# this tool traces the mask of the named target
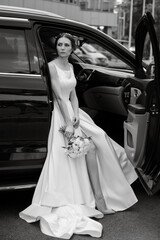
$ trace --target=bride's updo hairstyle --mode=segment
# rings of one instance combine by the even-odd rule
[[[61,33],[55,37],[55,48],[57,48],[57,43],[60,38],[64,37],[70,40],[72,48],[72,50],[73,52],[76,48],[76,44],[74,38],[71,34],[67,33]]]

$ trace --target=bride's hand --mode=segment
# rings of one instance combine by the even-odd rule
[[[73,119],[73,124],[74,128],[78,128],[79,124],[79,117],[77,116],[76,115]]]
[[[65,134],[64,135],[68,138],[70,138],[74,133],[74,129],[73,125],[68,125],[67,127],[66,125]]]

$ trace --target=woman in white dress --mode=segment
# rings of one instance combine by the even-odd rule
[[[41,231],[45,234],[55,237],[69,239],[74,234],[88,234],[94,237],[100,237],[102,233],[102,225],[97,221],[91,218],[102,218],[105,214],[109,214],[124,210],[130,207],[136,203],[137,199],[130,185],[138,178],[132,165],[127,159],[123,148],[111,139],[107,135],[102,129],[98,127],[86,113],[79,108],[75,90],[76,82],[72,66],[68,61],[69,56],[76,46],[73,37],[67,33],[63,33],[56,37],[56,48],[58,57],[49,63],[49,68],[51,77],[51,81],[54,97],[55,95],[54,107],[48,141],[48,154],[38,182],[35,190],[31,205],[20,213],[20,217],[30,223],[40,220]],[[73,135],[84,135],[91,136],[91,145],[87,155],[74,159],[67,156],[63,147],[66,146],[67,139]],[[65,125],[65,131],[63,135],[59,130]]]

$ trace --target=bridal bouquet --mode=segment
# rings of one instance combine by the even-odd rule
[[[63,147],[65,150],[66,155],[73,159],[81,157],[87,154],[87,153],[90,148],[91,137],[83,136],[85,137],[79,136],[75,136],[73,135],[72,137],[68,139],[68,143],[66,147]],[[60,128],[60,132],[64,133],[65,131],[65,127],[61,127],[63,128]]]

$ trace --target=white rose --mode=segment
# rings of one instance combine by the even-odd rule
[[[72,145],[72,149],[75,151],[76,149],[77,151],[79,147],[77,143],[73,143]]]
[[[85,138],[84,141],[85,145],[89,145],[90,143],[89,139],[87,138]]]

